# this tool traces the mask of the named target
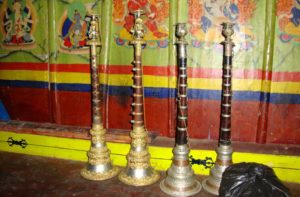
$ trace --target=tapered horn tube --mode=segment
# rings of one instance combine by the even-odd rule
[[[197,180],[189,162],[189,155],[190,149],[188,143],[187,133],[188,115],[187,87],[187,51],[186,49],[187,43],[184,38],[187,33],[186,27],[186,23],[178,23],[176,26],[176,35],[178,39],[176,43],[177,49],[177,54],[178,76],[177,82],[178,86],[177,105],[177,123],[175,141],[175,146],[173,150],[173,158],[171,166],[167,172],[167,177],[160,183],[160,187],[162,191],[170,195],[175,196],[190,196],[200,192],[201,188],[201,184]]]
[[[144,100],[142,64],[142,48],[147,43],[143,40],[144,34],[144,30],[143,21],[141,18],[142,10],[137,10],[133,13],[135,17],[135,23],[133,28],[131,32],[133,36],[133,40],[129,43],[134,46],[134,59],[133,63],[134,67],[133,70],[134,74],[133,79],[133,93],[132,114],[133,118],[132,123],[133,124],[132,129],[130,133],[131,139],[131,143],[130,150],[127,156],[127,165],[125,169],[119,174],[119,180],[124,183],[130,185],[136,186],[140,186],[149,185],[155,183],[160,177],[159,173],[158,173],[151,167],[150,162],[150,155],[148,150],[147,141],[148,135],[144,123]]]
[[[231,37],[234,32],[232,23],[223,23],[222,25],[223,27],[222,34],[226,39],[222,43],[224,47],[223,54],[223,65],[222,88],[221,108],[220,125],[218,146],[216,150],[217,154],[217,158],[214,167],[210,170],[210,174],[208,178],[203,181],[203,188],[210,193],[217,195],[219,194],[219,189],[223,173],[228,166],[232,164],[232,157],[231,134],[231,108],[232,90],[231,86],[232,72],[232,64],[233,50],[234,44]]]
[[[89,35],[87,45],[89,45],[91,50],[90,58],[91,57],[90,63],[91,67],[91,76],[92,98],[92,129],[90,130],[91,138],[91,146],[88,152],[88,163],[86,167],[80,171],[83,178],[90,180],[105,180],[113,177],[117,175],[120,170],[119,168],[112,165],[110,157],[110,150],[107,148],[105,138],[106,129],[103,126],[100,104],[100,97],[101,99],[99,88],[100,88],[99,79],[99,74],[97,60],[97,47],[101,46],[99,28],[98,16],[92,14],[91,19],[91,23],[89,31]]]

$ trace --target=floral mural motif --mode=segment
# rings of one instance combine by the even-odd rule
[[[130,31],[134,23],[134,18],[132,14],[131,14],[134,10],[141,9],[145,11],[145,17],[143,17],[146,30],[145,41],[146,39],[148,47],[153,48],[161,47],[163,48],[168,46],[168,28],[167,21],[169,13],[169,1],[167,0],[113,0],[113,21],[117,26],[122,27],[120,31],[114,35],[116,43],[119,45],[124,45],[126,46],[131,38]]]
[[[189,16],[190,32],[192,36],[192,45],[197,48],[199,47],[210,48],[218,45],[222,39],[221,35],[219,33],[221,30],[221,23],[226,22],[230,22],[235,23],[235,40],[237,47],[241,50],[247,50],[253,47],[254,36],[251,30],[251,26],[249,23],[249,21],[252,17],[256,7],[256,4],[254,0],[197,0],[189,0]]]
[[[34,46],[35,40],[33,33],[35,29],[37,20],[36,19],[36,14],[35,9],[30,0],[5,0],[2,5],[0,13],[1,23],[1,28],[3,35],[2,45],[4,48],[21,49],[31,48]]]
[[[60,39],[60,50],[66,53],[88,53],[88,47],[86,47],[86,41],[89,27],[90,23],[89,10],[90,5],[86,5],[79,1],[76,1],[70,4],[69,4],[62,17],[61,16]]]
[[[284,43],[288,43],[292,40],[299,44],[300,40],[300,0],[277,0],[277,5],[276,14],[278,18],[278,24],[280,33],[279,37],[282,42]]]

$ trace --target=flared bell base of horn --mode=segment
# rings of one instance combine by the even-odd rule
[[[219,190],[222,178],[223,173],[226,169],[228,166],[232,164],[232,146],[230,145],[219,145],[216,151],[217,153],[217,160],[214,166],[210,171],[210,173],[209,177],[204,180],[203,180],[202,184],[205,191],[207,191],[207,192],[215,195],[219,195]]]
[[[144,186],[153,184],[159,180],[160,176],[161,175],[157,172],[151,167],[150,167],[146,169],[140,168],[142,169],[136,168],[137,169],[128,168],[122,171],[121,172],[119,175],[119,180],[124,183],[128,185],[135,186]]]
[[[86,168],[81,170],[81,176],[86,179],[89,180],[95,181],[106,180],[115,177],[120,172],[120,168],[115,166],[111,166],[111,164],[105,165],[91,165],[89,164]]]
[[[219,194],[219,192],[220,182],[215,182],[211,180],[208,180],[208,178],[202,181],[202,185],[205,191],[211,194],[218,196]]]
[[[161,190],[169,195],[174,196],[191,196],[196,194],[201,191],[201,185],[197,179],[191,166],[189,163],[189,149],[188,145],[176,145],[174,149],[173,150],[173,161],[171,166],[168,170],[167,172],[167,176],[160,184],[160,186]]]
[[[132,138],[130,151],[127,156],[127,165],[125,169],[120,172],[119,176],[119,180],[124,183],[128,185],[137,186],[143,186],[150,185],[158,181],[160,177],[160,174],[154,170],[150,163],[150,156],[147,145],[147,132],[143,126],[138,127],[133,127],[133,129],[130,133],[131,138]]]
[[[166,182],[165,178],[160,184],[160,187],[162,191],[171,196],[176,196],[180,197],[185,196],[191,196],[196,194],[200,192],[201,190],[201,184],[196,180],[195,179],[194,184],[189,187],[183,187],[181,186],[185,184],[183,183],[182,185],[180,182],[176,183],[173,184],[175,185],[170,185],[167,183]]]
[[[105,140],[105,136],[106,130],[101,126],[103,125],[93,125],[93,127],[90,131],[90,132],[92,136],[91,145],[90,149],[87,154],[88,156],[88,162],[86,168],[82,169],[81,172],[81,176],[86,179],[91,180],[97,181],[98,180],[104,180],[109,179],[115,176],[119,173],[120,169],[119,167],[113,166],[110,157],[110,151],[107,146]]]

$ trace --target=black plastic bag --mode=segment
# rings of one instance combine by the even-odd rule
[[[272,168],[261,164],[255,163],[237,163],[239,164],[234,164],[228,167],[223,174],[221,184],[219,190],[219,196],[222,197],[291,197],[290,193],[287,187],[282,184],[275,174]]]

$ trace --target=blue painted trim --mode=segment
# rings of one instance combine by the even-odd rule
[[[300,94],[288,94],[270,93],[251,91],[233,91],[233,100],[242,101],[247,101],[268,102],[276,104],[300,104]],[[188,99],[198,99],[217,100],[221,100],[221,90],[191,89],[188,89]],[[176,98],[176,89],[172,88],[159,88],[147,87],[144,89],[145,97],[148,98]],[[86,92],[90,92],[92,87],[88,84],[77,84],[55,83],[51,83],[50,88],[55,91],[65,91]],[[48,82],[28,81],[18,81],[0,80],[0,86],[24,87],[35,88],[48,88]],[[101,85],[102,92],[108,92],[110,96],[131,96],[132,92],[132,88],[128,86],[115,86]]]
[[[87,84],[74,84],[58,83],[51,83],[50,88],[52,89],[50,90],[61,91],[71,91],[86,92],[90,92],[91,90],[91,85]]]
[[[35,81],[31,81],[15,80],[0,80],[0,86],[6,86],[15,87],[19,87],[36,88],[48,88],[48,82]]]

